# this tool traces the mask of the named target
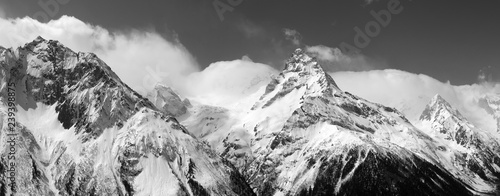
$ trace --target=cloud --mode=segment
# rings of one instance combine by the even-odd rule
[[[346,71],[366,71],[378,69],[385,69],[389,67],[384,61],[370,58],[361,54],[349,55],[343,54],[341,50],[337,48],[332,48],[327,46],[321,45],[315,46],[306,46],[305,48],[306,52],[315,57],[320,63],[325,70],[329,72]]]
[[[242,60],[224,61],[213,63],[202,71],[193,73],[189,75],[183,80],[174,83],[166,84],[182,90],[179,91],[188,98],[196,100],[205,104],[224,106],[228,104],[234,103],[254,93],[262,87],[266,85],[270,82],[272,73],[277,75],[278,71],[271,67],[265,64],[257,63],[252,62],[247,56],[243,56]]]
[[[132,88],[142,94],[147,94],[158,82],[171,86],[179,91],[184,96],[195,98],[200,97],[210,98],[202,102],[223,105],[252,93],[269,82],[271,74],[278,71],[267,65],[253,62],[248,56],[243,56],[241,60],[225,61],[213,63],[201,71],[195,59],[183,45],[173,36],[173,40],[167,40],[154,30],[145,29],[109,30],[99,26],[86,23],[74,17],[64,16],[59,19],[45,23],[41,23],[28,17],[20,19],[0,19],[0,46],[11,47],[17,47],[32,41],[39,35],[47,39],[57,40],[74,51],[91,52],[95,53],[108,64],[119,77]]]
[[[363,72],[342,72],[330,73],[341,89],[345,90],[371,101],[396,108],[404,113],[412,122],[416,122],[431,99],[434,95],[439,94],[458,110],[469,120],[478,127],[492,131],[496,131],[496,121],[482,108],[478,104],[478,100],[485,95],[492,94],[500,95],[500,85],[481,85],[477,84],[460,86],[454,86],[449,83],[444,83],[423,74],[415,74],[403,71],[395,70],[375,70]]]
[[[47,23],[41,23],[28,17],[13,19],[0,19],[0,45],[6,47],[17,47],[31,41],[40,35],[46,39],[51,39],[59,41],[66,46],[76,51],[89,52],[95,53],[109,65],[124,82],[140,93],[144,93],[150,89],[158,82],[164,82],[168,80],[177,80],[193,72],[199,71],[199,67],[196,60],[182,44],[176,39],[168,41],[157,32],[151,29],[108,30],[102,27],[86,23],[76,18],[67,16],[64,16],[59,19],[51,21]]]
[[[291,41],[295,46],[300,46],[301,44],[302,37],[300,33],[296,30],[285,28],[282,30],[284,34],[286,39]]]
[[[348,58],[347,56],[343,55],[340,49],[336,48],[331,48],[326,46],[320,45],[316,46],[307,46],[306,48],[306,52],[313,54],[318,60],[327,61],[340,61],[343,59]]]
[[[494,66],[488,66],[483,68],[479,71],[478,78],[478,82],[481,83],[499,83],[500,81],[500,66],[492,67]]]

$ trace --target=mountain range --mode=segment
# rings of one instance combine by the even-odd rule
[[[224,107],[203,104],[183,97],[170,87],[159,84],[149,93],[143,96],[131,89],[95,54],[74,52],[57,41],[39,38],[16,49],[0,48],[0,125],[2,129],[0,137],[0,195],[116,195],[391,195],[494,195],[499,188],[500,170],[500,133],[487,131],[476,127],[438,94],[434,97],[423,112],[417,125],[412,123],[397,109],[374,103],[343,90],[315,59],[301,49],[295,51],[280,74],[273,77],[269,84],[235,104]],[[17,108],[15,130],[18,134],[14,161],[9,159],[10,145],[8,136],[10,84],[15,84],[15,104]],[[500,98],[492,96],[479,100],[483,108],[500,121]],[[15,163],[15,188],[9,185],[8,170]]]

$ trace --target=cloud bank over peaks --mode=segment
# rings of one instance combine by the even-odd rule
[[[178,89],[181,89],[181,93],[184,94],[191,99],[194,99],[209,105],[226,106],[229,104],[234,103],[254,93],[261,88],[266,85],[271,81],[271,75],[279,73],[277,70],[268,65],[259,63],[254,63],[248,56],[244,56],[241,60],[224,61],[213,63],[201,72],[196,72],[189,75],[180,83],[168,84]]]
[[[41,23],[29,17],[12,19],[0,19],[0,45],[6,47],[18,47],[34,40],[37,36],[41,36],[46,39],[57,40],[66,46],[77,52],[91,52],[96,54],[108,64],[117,74],[126,83],[135,90],[143,93],[149,90],[158,82],[162,82],[167,79],[174,80],[193,72],[199,71],[199,67],[194,56],[177,40],[167,40],[153,29],[143,29],[109,30],[99,26],[86,23],[74,17],[68,16],[62,16],[61,18],[44,23]]]
[[[208,104],[222,106],[235,103],[254,94],[268,84],[272,75],[280,72],[269,65],[253,62],[249,56],[244,56],[238,60],[214,62],[202,71],[195,58],[182,44],[178,39],[168,40],[153,29],[143,29],[109,30],[99,26],[86,23],[76,18],[68,16],[64,16],[59,19],[45,23],[41,23],[28,17],[24,18],[8,19],[0,18],[0,46],[9,47],[17,47],[32,41],[39,35],[47,39],[57,40],[68,47],[76,51],[91,52],[95,53],[108,64],[123,81],[140,93],[145,94],[153,88],[157,82],[173,87],[184,96]],[[493,71],[484,71],[482,78],[483,83],[463,86],[454,86],[448,83],[444,83],[425,75],[395,70],[387,70],[388,66],[364,56],[350,56],[343,54],[339,49],[320,45],[316,46],[306,46],[304,50],[316,58],[322,65],[325,71],[330,73],[341,89],[348,91],[374,102],[397,108],[407,115],[410,120],[417,119],[432,97],[438,93],[442,96],[477,126],[489,130],[496,129],[495,120],[482,108],[477,103],[480,98],[488,94],[500,96],[500,84],[487,78],[495,78],[489,75]],[[295,34],[291,31],[287,31],[291,39]],[[300,45],[300,39],[292,39],[292,41],[297,40]]]
[[[109,30],[103,27],[90,24],[70,16],[64,16],[60,18],[43,24],[29,17],[12,19],[0,19],[0,46],[16,48],[30,42],[40,35],[46,39],[59,41],[76,52],[91,52],[96,54],[109,65],[118,76],[133,89],[144,95],[151,91],[157,83],[162,83],[172,87],[187,96],[196,97],[224,97],[219,100],[211,101],[215,103],[222,103],[239,98],[253,92],[261,86],[267,84],[271,74],[278,71],[267,65],[253,62],[247,55],[240,60],[215,62],[202,71],[195,58],[181,43],[175,36],[170,36],[174,40],[168,40],[153,29],[141,29]]]

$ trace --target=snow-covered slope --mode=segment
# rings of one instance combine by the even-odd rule
[[[383,195],[469,195],[471,187],[458,180],[445,168],[450,164],[442,164],[444,160],[440,154],[435,152],[440,148],[438,142],[416,128],[399,112],[394,109],[370,102],[341,90],[317,62],[298,48],[288,62],[284,70],[268,85],[260,91],[237,104],[225,108],[194,105],[193,114],[182,122],[197,136],[209,142],[215,149],[239,168],[258,195],[364,195],[368,194]]]
[[[473,124],[467,121],[458,110],[454,109],[449,103],[437,94],[431,101],[422,114],[420,118],[423,130],[427,130],[428,134],[440,141],[444,144],[441,151],[446,152],[443,156],[449,158],[454,167],[462,171],[457,177],[467,180],[475,181],[480,184],[483,181],[484,186],[490,187],[490,189],[495,187],[496,183],[500,178],[500,140],[496,135],[475,127]]]
[[[17,189],[10,189],[5,178],[1,178],[0,191],[2,195],[14,192],[21,195],[254,195],[245,180],[231,164],[212,151],[209,146],[193,137],[175,118],[159,110],[149,101],[125,85],[109,67],[93,54],[73,52],[56,41],[47,41],[40,37],[17,50],[7,49],[0,49],[0,100],[2,104],[0,112],[2,130],[0,144],[1,159],[0,168],[3,172],[9,165],[8,154],[9,148],[6,135],[7,125],[7,83],[12,82],[16,84],[16,102],[18,111],[16,117],[19,135],[17,143],[16,159],[17,171],[15,179],[18,184]]]

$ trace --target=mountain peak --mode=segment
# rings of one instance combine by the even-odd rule
[[[421,122],[422,121],[430,121],[433,119],[438,118],[438,116],[444,116],[442,115],[450,116],[454,116],[458,118],[463,118],[459,111],[453,107],[443,97],[438,94],[432,98],[430,102],[426,107],[426,108],[420,117]]]
[[[64,70],[72,70],[78,66],[87,65],[92,67],[95,66],[103,72],[115,80],[120,80],[118,76],[111,69],[111,68],[94,53],[76,52],[67,47],[62,43],[56,40],[47,40],[40,36],[37,37],[37,38],[21,47],[17,49],[30,60],[34,66],[30,66],[28,67],[30,74],[39,76],[39,73],[47,74],[49,72],[53,72],[56,74],[55,78],[61,78],[61,76],[57,76],[58,72],[64,72]],[[84,69],[88,71],[86,68],[79,68]]]
[[[35,42],[43,42],[47,40],[40,36],[36,37],[38,38],[34,38],[36,39],[32,41]]]
[[[51,40],[47,40],[44,38],[40,36],[39,36],[33,40],[34,41],[28,42],[25,46],[25,47],[32,46],[37,46],[44,43],[48,44],[50,42],[60,43],[57,41]],[[59,45],[58,43],[57,45]]]
[[[451,106],[441,95],[437,94],[431,99],[431,100],[430,104],[432,105],[436,105],[443,106],[447,108],[451,108]]]
[[[298,48],[292,54],[291,58],[286,61],[286,65],[284,71],[285,72],[293,72],[308,71],[311,69],[306,69],[307,67],[310,68],[315,68],[315,70],[319,71],[323,71],[321,67],[317,61],[312,57],[311,57],[305,53],[304,53],[302,49]]]
[[[47,40],[40,36],[36,38],[18,49],[25,50],[28,52],[32,52],[40,54],[46,56],[56,56],[60,55],[61,57],[64,56],[64,53],[76,53],[70,49],[63,45],[63,44],[56,40]]]
[[[286,65],[283,71],[283,75],[295,75],[291,77],[300,78],[308,80],[310,79],[314,79],[313,83],[321,83],[328,86],[332,85],[336,90],[340,90],[335,82],[328,73],[325,72],[321,66],[316,60],[315,58],[310,56],[305,53],[302,49],[298,48],[292,53],[292,57],[286,61]],[[307,81],[302,81],[305,82]]]
[[[300,47],[293,52],[291,58],[287,60],[283,71],[267,85],[265,93],[261,97],[258,103],[256,103],[253,108],[270,106],[275,101],[284,97],[293,91],[297,89],[301,97],[333,96],[334,93],[341,91],[331,76],[323,70],[320,64],[312,57],[306,54]]]

